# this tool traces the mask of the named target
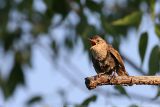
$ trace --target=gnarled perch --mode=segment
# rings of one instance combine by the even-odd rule
[[[119,76],[111,78],[111,76],[108,76],[104,74],[100,75],[98,75],[90,77],[85,78],[85,83],[88,89],[93,89],[97,87],[97,86],[104,85],[126,85],[130,86],[135,84],[138,85],[160,85],[160,76]]]

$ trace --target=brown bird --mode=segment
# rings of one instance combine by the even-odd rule
[[[92,45],[90,49],[92,58],[93,65],[97,74],[104,74],[104,73],[108,75],[113,75],[114,77],[116,72],[118,76],[128,76],[128,73],[126,72],[124,64],[122,59],[119,53],[110,45],[103,39],[100,36],[96,35],[89,39],[91,43],[91,45]]]

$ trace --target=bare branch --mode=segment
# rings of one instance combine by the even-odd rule
[[[160,76],[122,76],[112,77],[105,74],[100,74],[102,75],[98,75],[90,77],[85,78],[85,83],[88,89],[93,89],[97,87],[97,86],[104,85],[125,85],[130,86],[135,84],[138,85],[160,85]]]
[[[125,55],[121,53],[122,58],[135,69],[137,70],[135,71],[137,71],[143,75],[147,75],[147,73],[139,67],[131,60],[126,56]]]

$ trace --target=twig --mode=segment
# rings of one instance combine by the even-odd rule
[[[135,71],[137,71],[143,75],[147,75],[146,71],[145,73],[144,71],[145,70],[143,70],[139,67],[132,61],[127,57],[123,54],[121,53],[122,58],[135,69],[137,70]]]
[[[121,76],[113,77],[103,74],[99,75],[98,75],[90,77],[85,78],[85,83],[88,89],[93,89],[97,87],[97,86],[104,85],[125,85],[130,86],[135,84],[138,85],[160,85],[160,76]]]

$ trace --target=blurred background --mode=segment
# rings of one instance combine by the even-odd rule
[[[159,106],[160,102],[160,86],[102,86],[90,91],[86,88],[84,78],[90,76],[96,75],[90,59],[90,55],[89,51],[90,45],[88,38],[94,35],[99,35],[108,41],[113,47],[119,51],[124,60],[127,72],[131,75],[160,75],[160,0],[0,0],[0,107],[59,107],[63,106],[68,107],[94,107],[98,106],[119,107]]]

